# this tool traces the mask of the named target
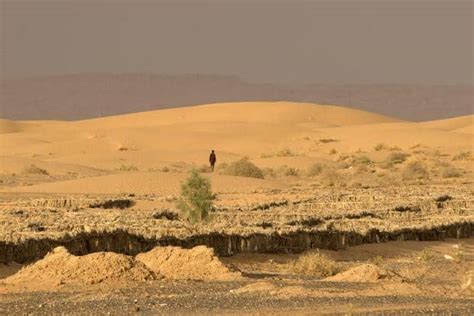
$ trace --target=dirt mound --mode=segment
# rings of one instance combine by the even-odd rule
[[[349,269],[343,272],[337,274],[333,276],[328,277],[324,280],[335,282],[376,282],[382,279],[393,279],[395,276],[390,272],[375,265],[369,264],[364,264]]]
[[[31,265],[24,267],[20,271],[4,280],[6,284],[23,286],[27,288],[40,288],[44,290],[56,287],[63,284],[86,285],[100,283],[106,281],[143,281],[157,278],[156,274],[150,271],[141,263],[135,261],[133,257],[109,252],[101,252],[90,254],[83,256],[75,256],[71,254],[63,247],[57,247],[42,259]]]
[[[148,252],[137,255],[136,260],[141,262],[147,266],[150,270],[167,278],[172,279],[205,280],[203,281],[227,281],[241,279],[241,273],[237,271],[233,271],[222,263],[214,254],[213,249],[205,246],[198,246],[191,249],[184,249],[177,247],[157,247]]]

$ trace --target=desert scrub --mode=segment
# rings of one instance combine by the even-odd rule
[[[340,272],[340,268],[336,262],[328,257],[316,251],[317,252],[309,252],[302,255],[294,261],[288,264],[287,268],[288,272],[297,274],[301,274],[319,277],[327,277],[335,274]]]
[[[399,164],[404,162],[409,156],[410,155],[402,152],[394,152],[390,154],[389,154],[386,159],[386,162],[392,164]]]
[[[239,176],[264,179],[263,171],[245,157],[237,161],[232,162],[224,171],[223,173],[229,175],[235,176]]]
[[[212,171],[211,167],[208,165],[202,164],[204,165],[199,166],[197,170],[201,173],[211,173]]]
[[[285,148],[280,150],[276,153],[277,158],[278,157],[288,157],[295,156],[297,155],[288,148]]]
[[[193,169],[185,182],[181,185],[181,194],[176,205],[178,209],[186,220],[192,224],[199,222],[211,220],[211,213],[214,207],[212,202],[216,199],[216,195],[212,192],[210,180],[201,176],[197,170]]]
[[[334,139],[327,138],[323,138],[318,140],[320,141],[318,142],[326,144],[327,143],[338,142],[338,140]]]
[[[466,160],[470,158],[471,154],[471,152],[469,151],[464,151],[459,153],[454,156],[453,156],[452,160],[455,161],[462,160]]]
[[[372,163],[372,160],[366,156],[362,155],[362,156],[355,157],[354,162],[355,163],[359,164],[368,165]]]
[[[324,169],[324,166],[320,163],[314,163],[308,170],[307,175],[310,177],[314,177],[320,175]]]
[[[402,178],[406,180],[416,180],[425,179],[429,178],[429,173],[426,168],[424,164],[420,161],[412,161],[403,169],[402,174]]]
[[[132,165],[122,165],[116,170],[123,171],[138,171],[138,168],[136,166]]]
[[[462,176],[462,172],[452,166],[446,166],[441,169],[441,176],[444,178],[451,178],[460,177]]]
[[[284,176],[297,176],[299,175],[299,171],[297,168],[289,167],[285,165],[278,168],[277,173],[278,174]]]
[[[38,167],[34,165],[31,165],[23,169],[23,173],[25,174],[36,175],[49,175],[48,171],[44,169]]]
[[[433,258],[434,260],[436,255],[434,251],[428,248],[426,248],[424,249],[418,253],[417,258],[418,259],[421,261],[425,262],[429,262],[433,260]]]
[[[386,145],[383,143],[379,143],[375,145],[374,148],[375,151],[381,151],[387,149]]]

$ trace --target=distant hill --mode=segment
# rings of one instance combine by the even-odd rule
[[[74,120],[167,108],[223,102],[248,101],[289,101],[341,105],[407,120],[419,121],[440,119],[470,114],[474,113],[474,85],[456,86],[381,85],[305,85],[292,87],[272,84],[255,84],[245,82],[236,77],[228,76],[190,74],[185,75],[115,74],[79,74],[73,75],[38,77],[15,79],[4,79],[0,81],[0,118],[25,120],[32,119]]]

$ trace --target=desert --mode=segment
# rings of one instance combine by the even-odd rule
[[[72,121],[31,120],[27,121],[0,120],[0,147],[0,311],[5,314],[36,313],[178,313],[238,314],[242,312],[270,314],[341,313],[387,313],[391,314],[429,312],[469,314],[473,312],[474,206],[472,178],[474,115],[432,121],[414,122],[340,106],[283,102],[241,102],[209,104]],[[178,206],[183,193],[183,186],[194,171],[198,178],[207,179],[215,196],[209,218],[191,223]],[[217,162],[213,172],[207,164],[210,150],[216,150]]]

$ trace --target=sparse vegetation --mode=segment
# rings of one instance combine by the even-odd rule
[[[204,164],[200,166],[199,166],[197,170],[201,173],[211,173],[212,171],[211,167],[208,165]]]
[[[300,256],[298,259],[288,264],[288,272],[297,274],[301,274],[314,276],[319,277],[327,277],[335,274],[340,272],[340,268],[335,261],[317,251],[315,252],[309,252]]]
[[[138,168],[136,166],[132,165],[121,165],[120,168],[117,169],[120,171],[138,171]]]
[[[38,167],[34,165],[31,165],[25,168],[24,168],[23,172],[24,174],[35,175],[49,175],[48,171],[39,167]]]
[[[432,261],[435,257],[435,252],[432,250],[428,248],[424,248],[421,252],[420,251],[417,257],[420,260],[424,262],[428,262]]]
[[[237,161],[232,162],[224,171],[223,173],[229,175],[246,177],[257,178],[263,179],[264,177],[263,171],[245,157]]]
[[[329,151],[329,155],[333,155],[337,153],[337,150],[333,148]]]
[[[321,138],[323,139],[319,139],[320,144],[321,143],[326,143],[324,144],[328,143],[337,142],[339,141],[335,139],[325,138]]]
[[[177,207],[181,212],[184,218],[193,224],[199,222],[211,220],[210,214],[213,209],[213,202],[216,198],[216,196],[211,190],[211,184],[209,180],[201,176],[197,170],[193,169],[189,177],[181,186],[181,195],[177,202]]]
[[[278,157],[288,157],[295,156],[297,155],[288,148],[285,148],[280,150],[276,153],[277,158]]]
[[[412,161],[403,169],[402,174],[403,179],[408,180],[416,180],[425,179],[429,178],[429,173],[426,168],[424,164],[420,161]]]
[[[386,159],[386,162],[390,164],[399,164],[404,162],[409,156],[410,155],[402,152],[393,152],[388,155]]]
[[[362,155],[363,156],[359,156],[354,159],[354,162],[358,164],[368,165],[372,163],[372,160],[366,156]]]
[[[446,166],[441,169],[441,176],[444,178],[453,178],[462,176],[462,172],[452,166]]]
[[[299,171],[297,168],[289,167],[285,165],[283,166],[282,166],[278,169],[278,173],[284,176],[297,176],[299,175]]]
[[[319,163],[315,163],[309,168],[308,173],[307,171],[308,176],[313,177],[320,175],[324,169],[324,167],[323,165]]]
[[[468,160],[470,158],[471,154],[471,152],[469,151],[464,151],[459,153],[454,156],[453,156],[452,160],[455,161],[464,160]]]
[[[383,143],[379,143],[375,145],[374,148],[375,151],[381,151],[386,149],[387,148],[385,144]]]

